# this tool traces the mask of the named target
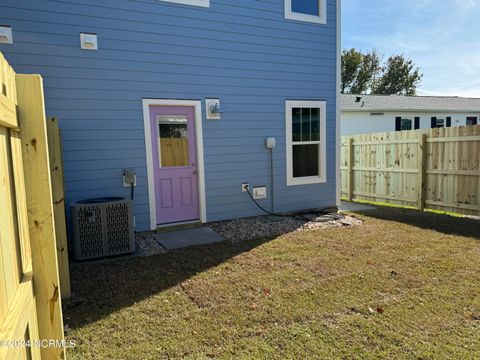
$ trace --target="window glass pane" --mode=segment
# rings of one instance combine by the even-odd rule
[[[478,118],[476,117],[467,117],[466,124],[467,125],[475,125],[477,124]]]
[[[300,177],[319,176],[319,144],[314,144],[312,145],[293,145],[293,177],[296,178]]]
[[[310,130],[311,109],[309,108],[302,108],[302,136],[301,140],[304,141],[311,141]]]
[[[293,108],[292,111],[292,140],[295,141],[301,141],[301,108]]]
[[[444,119],[438,119],[437,117],[436,123],[436,127],[444,127]]]
[[[401,122],[401,130],[412,130],[412,120],[410,119],[402,119]]]
[[[168,167],[187,166],[189,165],[188,146],[188,136],[186,118],[184,121],[180,120],[160,122],[159,125],[159,155],[160,167]]]
[[[320,141],[320,109],[318,108],[312,108],[311,111],[311,141]]]
[[[291,8],[292,12],[311,15],[318,16],[320,15],[319,6],[319,0],[291,0]]]

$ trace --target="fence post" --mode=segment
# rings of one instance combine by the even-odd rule
[[[33,283],[35,291],[39,336],[40,340],[64,340],[62,312],[60,294],[55,231],[50,172],[48,152],[46,124],[42,78],[38,75],[17,75],[16,78],[20,132],[25,179],[25,185],[28,214],[28,221],[31,245],[33,272]],[[42,359],[65,359],[64,349],[56,347],[43,347],[41,351]]]
[[[417,189],[418,193],[417,202],[417,206],[418,210],[423,211],[425,206],[425,197],[426,191],[425,193],[426,181],[426,155],[427,139],[427,135],[423,133],[420,133],[419,141],[418,145],[417,164],[418,171],[417,182]]]
[[[55,218],[55,228],[57,249],[60,284],[62,299],[68,299],[71,297],[70,276],[69,269],[68,250],[66,224],[65,207],[64,177],[63,174],[63,164],[60,129],[56,118],[51,118],[47,120],[47,131],[52,191],[53,206]]]
[[[354,140],[351,136],[348,140],[348,190],[347,199],[348,201],[352,201],[354,197],[354,172],[353,168],[354,166]]]

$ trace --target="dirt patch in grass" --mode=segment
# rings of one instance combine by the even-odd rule
[[[162,255],[98,264],[84,265],[72,272],[73,300],[66,304],[64,319],[71,329],[66,338],[78,340],[76,348],[68,351],[68,359],[94,359],[241,358],[256,359],[279,358],[360,358],[383,359],[388,358],[455,359],[480,358],[480,227],[478,221],[406,210],[381,208],[359,216],[365,223],[361,226],[322,229],[290,233],[264,240],[253,240],[175,251]]]

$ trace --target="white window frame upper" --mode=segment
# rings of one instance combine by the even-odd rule
[[[327,24],[327,0],[318,0],[319,4],[319,10],[320,14],[318,16],[314,15],[299,13],[292,11],[292,0],[285,0],[285,19],[287,19],[307,22],[321,24]]]
[[[286,164],[287,186],[304,185],[326,183],[327,174],[326,169],[326,101],[307,101],[287,100],[285,104],[286,120]],[[293,142],[292,137],[292,108],[318,108],[320,116],[320,141],[297,142]],[[294,144],[302,145],[319,144],[319,176],[301,177],[293,177],[293,148]]]
[[[158,1],[166,2],[182,4],[187,5],[197,6],[206,7],[210,7],[210,0],[160,0]]]

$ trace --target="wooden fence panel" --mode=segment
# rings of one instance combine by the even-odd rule
[[[71,295],[69,266],[65,208],[64,174],[63,167],[63,162],[61,140],[61,135],[57,118],[51,118],[47,120],[47,131],[50,169],[52,188],[53,205],[55,221],[56,244],[57,250],[59,275],[62,299],[69,299]]]
[[[30,235],[29,231],[21,146],[17,120],[15,75],[12,69],[0,54],[0,205],[0,336],[0,340],[7,341],[18,341],[17,346],[10,347],[11,343],[3,344],[0,348],[0,359],[40,359],[40,349],[36,347],[28,347],[28,341],[35,341],[39,340],[36,305],[33,287],[32,254],[30,248]]]
[[[25,184],[28,212],[28,219],[32,252],[33,273],[39,336],[43,339],[64,340],[62,311],[60,294],[53,207],[46,124],[42,77],[38,75],[29,75],[17,74],[16,79],[18,107],[19,111],[20,135],[23,147],[23,164],[25,176]],[[41,349],[42,359],[64,359],[64,348],[55,347],[45,347]]]
[[[341,157],[342,195],[346,199],[382,202],[403,205],[414,206],[421,210],[425,208],[446,211],[452,211],[476,215],[480,214],[480,125],[463,127],[441,128],[396,132],[365,134],[342,137]]]
[[[9,128],[18,128],[17,119],[16,106],[17,102],[16,98],[15,77],[15,73],[11,67],[0,52],[0,125]]]
[[[426,184],[426,203],[428,208],[436,210],[458,212],[470,215],[478,215],[480,211],[480,125],[442,129],[431,129],[427,135]]]

